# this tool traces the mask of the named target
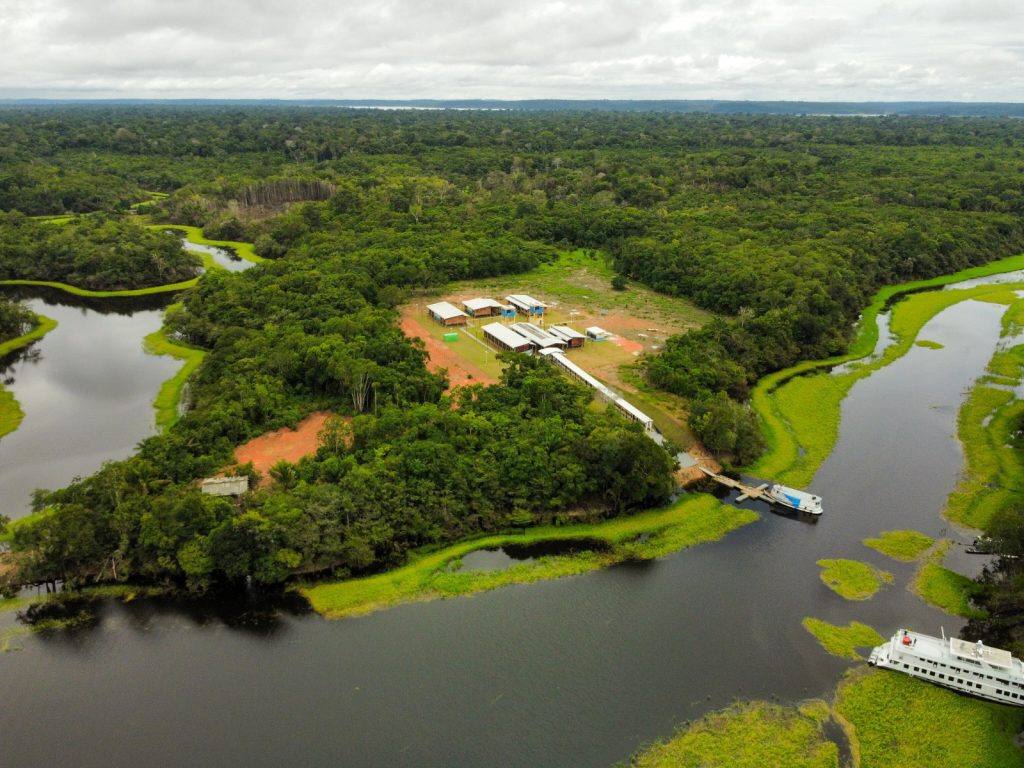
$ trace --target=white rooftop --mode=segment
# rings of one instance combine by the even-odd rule
[[[644,424],[652,424],[653,420],[647,415],[631,404],[623,398],[618,398],[616,401],[621,408],[631,414],[639,421]]]
[[[583,334],[567,326],[555,325],[557,326],[550,326],[549,331],[555,335],[559,335],[567,339],[572,339],[576,338],[583,339],[587,338]]]
[[[561,346],[565,346],[565,341],[561,338],[548,332],[541,328],[530,323],[515,323],[510,327],[518,333],[529,339],[534,343],[543,347],[548,347],[556,345]]]
[[[428,311],[436,316],[446,320],[454,317],[465,316],[467,314],[446,300],[438,303],[431,304],[427,306]]]
[[[506,301],[512,304],[532,308],[543,308],[547,306],[546,304],[528,295],[522,294],[513,294],[505,297]]]
[[[491,298],[474,298],[465,300],[463,304],[466,308],[472,311],[488,308],[497,308],[501,309],[505,306]]]
[[[495,322],[483,326],[481,330],[510,347],[520,347],[526,344],[531,344],[531,341],[507,326]]]
[[[950,648],[953,654],[961,658],[978,660],[982,660],[993,666],[1009,669],[1013,667],[1013,656],[1009,651],[985,646],[981,643],[973,643],[956,638],[950,638]]]
[[[586,333],[591,336],[600,338],[601,337],[607,337],[611,335],[610,333],[601,328],[596,326],[586,328]]]

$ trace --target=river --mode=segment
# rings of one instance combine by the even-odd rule
[[[59,325],[45,337],[0,359],[0,373],[6,389],[16,397],[25,415],[18,429],[0,439],[0,512],[17,519],[29,511],[30,494],[34,488],[59,488],[75,478],[93,473],[106,460],[128,457],[141,439],[155,432],[153,400],[162,382],[172,377],[182,364],[171,357],[146,355],[141,339],[161,327],[163,308],[174,299],[170,293],[146,297],[89,299],[73,296],[57,289],[4,287],[3,295],[25,298],[31,310],[55,319]]]
[[[906,589],[915,566],[893,562],[859,543],[885,529],[912,528],[934,536],[949,532],[939,513],[962,465],[954,420],[965,391],[982,372],[998,342],[1002,306],[972,301],[948,308],[926,325],[921,336],[943,343],[944,349],[913,348],[906,356],[856,384],[845,401],[839,443],[810,486],[824,498],[825,513],[815,525],[778,515],[759,504],[760,520],[722,539],[652,562],[451,600],[405,605],[361,618],[330,622],[286,604],[185,605],[156,599],[103,604],[96,626],[79,632],[19,638],[20,652],[0,655],[0,682],[10,713],[0,731],[0,754],[5,764],[24,766],[73,763],[77,766],[349,765],[354,766],[609,766],[652,740],[669,736],[677,724],[742,698],[791,700],[828,695],[849,663],[826,654],[799,623],[808,615],[842,625],[855,618],[888,633],[903,625],[929,632],[958,632],[961,622],[924,604]],[[866,560],[895,573],[897,581],[866,602],[848,602],[822,585],[816,560],[832,556]]]

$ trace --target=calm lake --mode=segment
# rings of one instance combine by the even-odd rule
[[[903,625],[927,632],[958,632],[961,622],[925,605],[905,589],[914,567],[890,561],[859,542],[886,529],[913,528],[934,536],[951,534],[939,514],[962,466],[954,419],[965,391],[982,372],[997,343],[1002,306],[971,300],[940,313],[920,334],[945,345],[943,349],[915,348],[894,364],[859,382],[844,403],[840,442],[811,485],[824,499],[825,513],[815,525],[781,516],[758,504],[761,519],[724,538],[653,562],[452,600],[408,605],[357,619],[329,622],[284,603],[265,606],[254,597],[229,605],[184,605],[152,600],[103,604],[97,626],[74,633],[18,638],[19,651],[0,655],[0,686],[9,710],[0,732],[3,765],[150,766],[298,765],[395,766],[609,766],[652,740],[669,736],[677,724],[740,698],[775,698],[786,702],[829,693],[849,663],[825,654],[799,623],[808,615],[836,623],[863,620],[886,634]],[[89,364],[66,380],[66,389],[88,388],[89,376],[100,376],[93,346],[138,344],[146,315],[105,316],[89,331],[86,311],[67,319],[48,307],[35,307],[61,321],[68,340],[55,337],[39,363],[18,363],[15,388],[32,365],[61,367],[64,354]],[[895,573],[897,582],[865,602],[847,602],[821,584],[816,560],[833,556],[867,560]],[[3,496],[39,458],[17,455],[21,468],[0,476]],[[14,461],[13,444],[3,441],[0,456]],[[154,373],[147,401],[167,373]],[[25,383],[16,393],[29,412]]]

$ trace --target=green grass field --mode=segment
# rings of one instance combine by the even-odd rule
[[[981,588],[975,581],[942,566],[942,561],[952,542],[944,539],[916,572],[909,588],[925,601],[953,615],[969,618],[982,618],[988,614],[982,609],[976,608],[971,602],[972,597],[978,594]]]
[[[461,542],[437,551],[412,556],[406,566],[368,577],[304,586],[299,589],[317,612],[329,618],[356,616],[407,602],[467,595],[511,584],[521,584],[582,573],[625,561],[653,559],[702,542],[717,540],[732,530],[757,519],[756,513],[722,505],[711,495],[686,495],[668,507],[593,524],[534,527],[520,533],[498,534]],[[597,539],[609,546],[607,550],[540,558],[537,562],[490,572],[450,572],[448,566],[474,550],[511,544],[525,545],[549,541],[567,541]],[[642,533],[649,537],[642,541],[638,540]]]
[[[839,657],[860,660],[866,657],[858,652],[857,648],[871,648],[884,642],[884,638],[873,628],[860,622],[853,621],[844,626],[833,625],[821,620],[809,617],[802,620],[803,627],[814,636],[826,652]]]

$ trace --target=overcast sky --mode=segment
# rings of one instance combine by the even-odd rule
[[[415,98],[663,98],[1024,101],[1024,0],[592,0],[588,2],[551,2],[544,0],[179,0],[0,0],[0,97]]]

